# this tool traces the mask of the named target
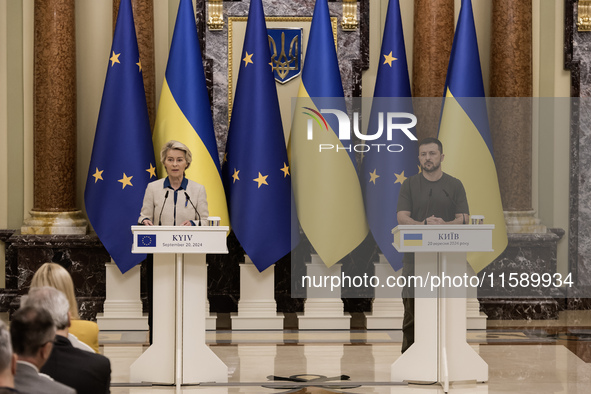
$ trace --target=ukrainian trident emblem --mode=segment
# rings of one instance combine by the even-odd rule
[[[298,76],[301,72],[301,54],[302,28],[268,28],[268,33],[271,56],[271,63],[276,81],[283,84]],[[289,44],[289,49],[285,46]]]

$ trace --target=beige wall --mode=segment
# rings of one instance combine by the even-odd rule
[[[0,228],[18,228],[32,206],[33,188],[33,117],[32,99],[33,85],[33,0],[16,1],[0,0]],[[78,209],[84,209],[83,195],[112,37],[112,0],[76,0],[78,125],[77,199]],[[534,122],[548,124],[548,115],[554,126],[539,130],[534,127],[533,196],[534,207],[547,226],[568,229],[568,181],[569,161],[567,120],[551,114],[536,112]],[[563,4],[553,0],[533,0],[534,96],[568,96],[570,89],[569,73],[563,70]],[[158,101],[165,70],[169,44],[171,38],[179,0],[154,0],[155,23],[156,93]],[[370,10],[370,69],[363,74],[363,95],[370,98],[373,93],[375,73],[388,0],[372,0]],[[485,87],[487,91],[490,59],[490,26],[491,0],[473,0]],[[407,54],[412,54],[413,0],[401,0]],[[566,240],[559,245],[559,264],[562,270],[566,268]],[[460,0],[456,0],[456,16],[459,9]],[[408,56],[410,70],[412,70],[412,56]],[[0,265],[5,259],[0,254]],[[544,174],[542,182],[539,174]]]
[[[8,53],[7,49],[8,35],[7,22],[8,14],[6,1],[0,1],[0,158],[7,158],[8,154],[8,129],[7,104],[8,98],[7,75],[7,63]],[[0,228],[5,228],[8,224],[8,188],[6,187],[8,183],[8,170],[6,160],[0,159]],[[5,266],[5,248],[4,244],[0,242],[0,287],[5,287],[5,279],[3,274]]]
[[[33,166],[32,117],[32,85],[33,65],[32,61],[33,35],[33,1],[29,0],[21,2],[0,0],[0,228],[20,229],[24,216],[32,208],[32,170]],[[0,272],[4,272],[5,258],[4,245],[0,242]],[[0,287],[4,287],[4,275],[0,275]]]

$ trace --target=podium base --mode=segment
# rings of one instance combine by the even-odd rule
[[[276,313],[276,316],[241,316],[236,313],[232,313],[231,316],[232,326],[232,330],[283,330],[284,326],[284,317],[283,313]]]
[[[402,326],[403,317],[381,316],[374,316],[374,313],[370,312],[365,313],[366,319],[366,328],[369,330],[401,330]]]
[[[304,313],[297,313],[298,321],[298,328],[301,330],[346,330],[350,329],[350,324],[351,316],[349,313],[345,313],[341,316],[308,316]]]
[[[148,316],[146,315],[139,317],[134,318],[116,317],[105,317],[103,313],[99,313],[97,316],[97,323],[101,331],[149,331],[148,322]]]
[[[217,313],[211,313],[207,316],[206,314],[205,323],[205,329],[208,331],[215,331],[217,327],[216,328],[217,317]]]
[[[153,336],[153,343],[130,367],[130,382],[150,382],[158,384],[174,384],[178,386],[185,384],[197,384],[207,382],[227,383],[228,379],[228,368],[206,343],[205,337],[206,317],[211,314],[206,310],[207,272],[204,254],[154,254],[154,293],[159,295],[154,301]]]
[[[467,316],[467,329],[470,330],[486,330],[487,326],[487,321],[488,317],[485,313],[481,312],[478,313],[480,314],[474,316],[470,315]]]

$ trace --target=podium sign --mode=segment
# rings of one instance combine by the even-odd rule
[[[221,254],[228,253],[226,242],[226,234],[228,230],[228,226],[132,226],[133,240],[132,253],[140,254],[147,253],[155,254],[160,253],[192,253]]]
[[[400,252],[492,252],[492,232],[495,225],[428,225],[424,226],[410,225],[400,225],[393,229],[392,233],[394,237],[394,247]]]

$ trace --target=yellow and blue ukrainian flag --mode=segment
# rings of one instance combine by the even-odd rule
[[[383,130],[381,137],[371,141],[371,144],[382,144],[383,148],[370,150],[364,155],[361,177],[364,193],[367,218],[372,234],[382,253],[395,270],[402,268],[402,255],[392,245],[392,229],[397,226],[397,202],[400,188],[405,179],[418,172],[418,161],[417,142],[409,139],[406,135],[398,130],[392,134],[392,139],[387,141],[387,133]],[[372,106],[367,134],[372,135],[379,129],[379,117],[382,116],[382,125],[386,124],[385,116],[389,112],[413,113],[413,109],[399,1],[390,0],[386,18]],[[388,150],[384,147],[394,144],[401,146],[402,150],[398,147]],[[416,136],[414,128],[410,128],[411,133]],[[400,120],[404,123],[409,120]]]
[[[141,207],[146,186],[151,180],[157,180],[149,120],[138,48],[130,0],[122,0],[120,4],[97,125],[85,191],[85,204],[89,220],[101,241],[123,274],[144,259],[145,255],[131,254],[132,236],[130,226],[136,224]]]
[[[205,78],[201,52],[192,4],[192,0],[180,0],[166,71],[157,113],[153,138],[155,155],[159,160],[161,147],[169,140],[177,140],[183,143],[191,150],[193,161],[191,165],[186,171],[186,177],[205,186],[210,216],[217,216],[221,218],[221,225],[229,225],[228,213],[225,194],[221,178],[221,172],[208,92]],[[158,170],[160,174],[166,174],[162,164],[158,162]]]
[[[351,140],[340,140],[338,135],[337,118],[333,115],[322,117],[322,109],[337,109],[346,113],[346,107],[327,0],[317,0],[315,6],[304,63],[300,88],[292,119],[289,154],[292,171],[292,181],[298,217],[302,228],[315,251],[329,268],[357,247],[365,238],[368,232],[360,183],[356,168],[354,153],[351,149]],[[330,151],[319,151],[319,145],[335,147]],[[308,133],[308,123],[312,129],[313,133]],[[309,134],[313,134],[313,139],[308,139]]]
[[[456,29],[447,75],[444,100],[439,131],[439,138],[444,145],[445,160],[442,165],[445,172],[461,180],[465,188],[471,213],[484,215],[486,224],[495,224],[493,234],[493,252],[469,253],[467,259],[476,272],[482,270],[504,251],[508,242],[500,192],[494,158],[492,140],[489,126],[476,33],[471,1],[463,0]]]
[[[232,228],[239,242],[256,267],[261,272],[290,252],[299,239],[299,229],[292,200],[291,177],[279,104],[273,71],[270,65],[271,57],[263,8],[261,0],[251,0],[248,19],[226,148],[226,154],[222,170]]]

